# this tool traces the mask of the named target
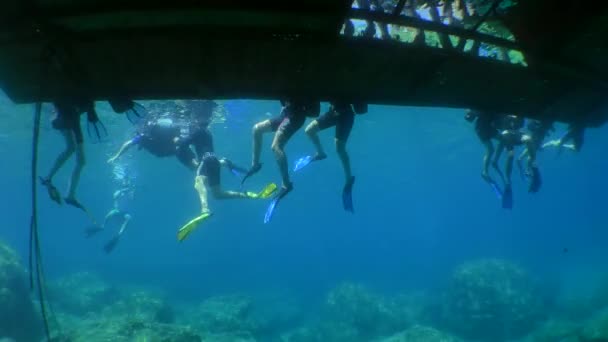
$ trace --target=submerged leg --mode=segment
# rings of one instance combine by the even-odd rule
[[[318,136],[318,133],[320,130],[318,122],[314,120],[306,127],[305,132],[313,144],[316,151],[316,155],[313,159],[323,159],[326,157],[326,153],[324,151],[320,140]]]
[[[335,139],[336,150],[339,157],[341,161],[343,168],[346,181],[347,182],[351,181],[352,175],[350,160],[349,156],[346,150],[346,142],[338,139]]]
[[[261,149],[263,140],[263,134],[271,132],[271,127],[272,123],[269,119],[254,125],[252,134],[253,136],[253,140],[252,163],[252,168],[253,168],[260,164],[261,153]]]
[[[282,186],[285,188],[291,188],[291,183],[288,169],[287,158],[284,148],[286,142],[283,136],[283,130],[278,130],[274,138],[272,145],[272,149],[274,153],[281,176],[282,180]]]
[[[76,145],[76,164],[72,173],[69,185],[67,199],[75,200],[76,198],[75,194],[79,183],[82,170],[85,166],[86,162],[83,144],[80,143]]]
[[[490,163],[494,154],[494,146],[491,140],[487,140],[484,144],[485,148],[485,152],[483,160],[482,177],[487,180],[489,180],[490,179],[489,174],[489,169]]]
[[[62,130],[61,132],[65,140],[66,145],[64,150],[58,155],[49,173],[46,178],[46,180],[51,181],[52,179],[58,171],[65,163],[71,156],[75,152],[76,144],[74,138],[70,131]]]

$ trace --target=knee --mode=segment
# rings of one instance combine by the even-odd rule
[[[305,133],[310,136],[316,134],[318,131],[318,126],[317,121],[313,121],[312,123],[308,125],[305,129]]]
[[[266,124],[266,122],[261,122],[259,123],[258,123],[253,126],[252,133],[255,136],[261,136],[265,128]]]
[[[124,217],[125,221],[130,221],[131,219],[131,215],[129,214],[125,214]]]
[[[273,142],[272,146],[271,147],[272,150],[276,157],[277,156],[281,156],[283,153],[283,147],[281,144],[277,142]]]

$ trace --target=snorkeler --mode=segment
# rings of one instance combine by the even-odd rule
[[[194,188],[198,193],[201,205],[201,214],[188,222],[183,227],[178,230],[177,237],[178,241],[183,241],[198,227],[200,223],[212,216],[208,203],[208,192],[210,192],[214,198],[219,200],[234,199],[267,199],[276,191],[277,187],[275,183],[270,183],[259,193],[224,190],[221,186],[221,179],[220,175],[221,167],[225,167],[235,174],[245,174],[247,170],[237,166],[225,158],[219,158],[215,155],[213,147],[211,134],[209,130],[205,130],[201,133],[208,135],[205,139],[210,143],[205,146],[205,151],[201,156],[196,173]]]
[[[469,122],[474,122],[475,131],[479,139],[485,148],[485,153],[483,159],[483,163],[481,176],[487,183],[491,185],[497,196],[502,197],[502,193],[496,181],[489,175],[489,167],[495,151],[494,145],[491,139],[498,139],[498,130],[496,127],[496,121],[500,117],[489,112],[474,110],[468,110],[465,114],[465,119]],[[502,179],[504,177],[498,168],[495,168],[501,177]]]
[[[580,151],[584,142],[584,134],[585,128],[582,124],[578,123],[571,123],[567,131],[561,138],[554,140],[548,142],[543,145],[543,148],[550,147],[557,148],[560,154],[563,148],[569,149],[577,152],[581,152]],[[573,142],[569,144],[567,142],[571,140]]]
[[[68,188],[67,196],[64,199],[66,204],[73,206],[87,212],[86,208],[76,199],[76,193],[82,171],[85,165],[85,154],[83,144],[83,134],[80,122],[80,115],[86,112],[89,123],[95,125],[95,129],[99,138],[99,120],[94,107],[94,102],[85,100],[76,101],[67,99],[64,99],[54,102],[56,112],[56,116],[52,121],[52,127],[57,130],[60,131],[65,140],[65,148],[57,157],[48,175],[40,180],[46,188],[51,199],[59,204],[63,203],[58,189],[52,184],[52,179],[70,157],[74,154],[76,155],[76,164],[72,172]]]
[[[352,174],[349,156],[346,150],[346,143],[350,135],[354,123],[355,113],[362,114],[367,112],[367,105],[358,104],[352,105],[348,103],[332,102],[329,110],[319,118],[314,120],[306,127],[305,132],[309,137],[316,149],[316,154],[303,157],[298,160],[293,172],[300,170],[311,162],[325,159],[327,156],[322,147],[318,134],[321,131],[335,126],[335,144],[337,152],[342,164],[345,176],[345,183],[342,196],[343,202],[343,206],[346,211],[354,212],[352,200],[352,188],[354,184],[355,178]]]
[[[549,121],[530,119],[526,125],[531,141],[519,156],[517,162],[520,173],[524,179],[529,178],[531,170],[535,161],[536,153],[543,148],[543,142],[548,135],[554,130],[553,122]],[[527,156],[527,167],[525,170],[522,162]],[[530,192],[536,192],[540,189],[532,189],[531,187]]]
[[[265,222],[269,222],[273,214],[275,208],[279,201],[293,189],[293,185],[290,179],[287,159],[284,148],[289,140],[303,125],[307,117],[317,117],[320,113],[320,103],[317,101],[307,101],[290,99],[281,101],[283,107],[279,116],[255,124],[253,130],[253,142],[252,165],[242,180],[242,184],[251,176],[260,171],[262,164],[260,163],[262,139],[264,133],[276,132],[272,144],[272,149],[282,177],[282,185],[280,190],[271,203],[266,213]]]
[[[176,119],[172,117],[158,117],[148,121],[133,138],[124,143],[116,154],[108,159],[108,163],[113,163],[132,147],[137,146],[160,158],[171,156],[176,156],[179,161],[190,170],[196,170],[197,166],[197,157],[202,155],[206,145],[211,144],[206,138],[210,136],[204,132],[213,114],[213,109],[218,105],[213,101],[189,101],[187,104],[187,109],[190,114],[190,121],[187,125],[188,127],[178,123]],[[195,148],[193,153],[191,146]],[[185,129],[188,133],[183,133]]]
[[[515,147],[521,145],[525,145],[527,149],[528,160],[526,174],[529,180],[528,189],[529,192],[538,192],[542,183],[539,169],[535,163],[536,157],[536,148],[534,139],[529,135],[521,132],[524,122],[523,118],[513,115],[508,115],[503,118],[500,126],[501,130],[499,136],[500,144],[494,158],[494,164],[496,164],[500,157],[503,149],[507,150],[507,158],[505,164],[505,173],[503,179],[504,183],[504,187],[502,199],[503,208],[507,209],[511,209],[513,205],[513,197],[511,179],[515,152],[514,151]]]

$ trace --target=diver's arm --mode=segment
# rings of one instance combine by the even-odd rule
[[[124,143],[116,154],[108,160],[108,163],[112,163],[118,159],[119,158],[134,145],[134,139],[131,139]]]

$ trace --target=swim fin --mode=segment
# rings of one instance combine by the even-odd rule
[[[489,180],[488,182],[491,186],[494,192],[498,199],[502,199],[503,197],[503,193],[498,184],[493,180]]]
[[[260,163],[251,167],[247,172],[243,178],[241,182],[241,186],[244,184],[247,179],[261,170],[262,166],[262,164]]]
[[[352,199],[352,188],[354,184],[355,178],[353,175],[350,180],[344,186],[342,195],[343,203],[344,210],[354,213],[354,211]]]
[[[269,198],[275,193],[277,189],[277,185],[274,183],[270,183],[262,190],[259,193],[249,192],[246,193],[249,198],[256,199],[265,199]]]
[[[278,194],[275,197],[270,204],[265,214],[264,222],[265,224],[269,222],[272,218],[275,209],[280,200],[285,197],[288,193],[292,191],[293,187],[291,184],[287,187],[282,187]]]
[[[293,171],[296,172],[302,169],[310,164],[313,160],[313,156],[309,155],[307,156],[305,156],[298,159],[295,163]]]
[[[505,209],[512,209],[513,205],[513,198],[512,189],[510,185],[506,185],[504,190],[502,198],[502,207]]]
[[[59,192],[55,186],[53,185],[49,179],[45,179],[41,177],[39,177],[42,185],[46,187],[49,197],[58,204],[62,205],[62,201],[61,196]]]
[[[537,193],[540,189],[542,185],[542,179],[538,167],[532,167],[530,171],[528,173],[528,179],[529,183],[528,190],[531,193]]]
[[[209,218],[213,214],[210,212],[206,212],[193,219],[186,224],[181,228],[178,230],[177,237],[178,241],[182,241],[186,239],[198,226],[201,222]]]
[[[85,234],[86,238],[90,238],[100,232],[103,231],[103,227],[102,227],[98,225],[93,225],[91,226],[86,228],[85,230]]]
[[[104,247],[104,251],[108,254],[112,252],[114,250],[118,243],[120,238],[120,235],[116,235],[110,240],[106,243]]]

